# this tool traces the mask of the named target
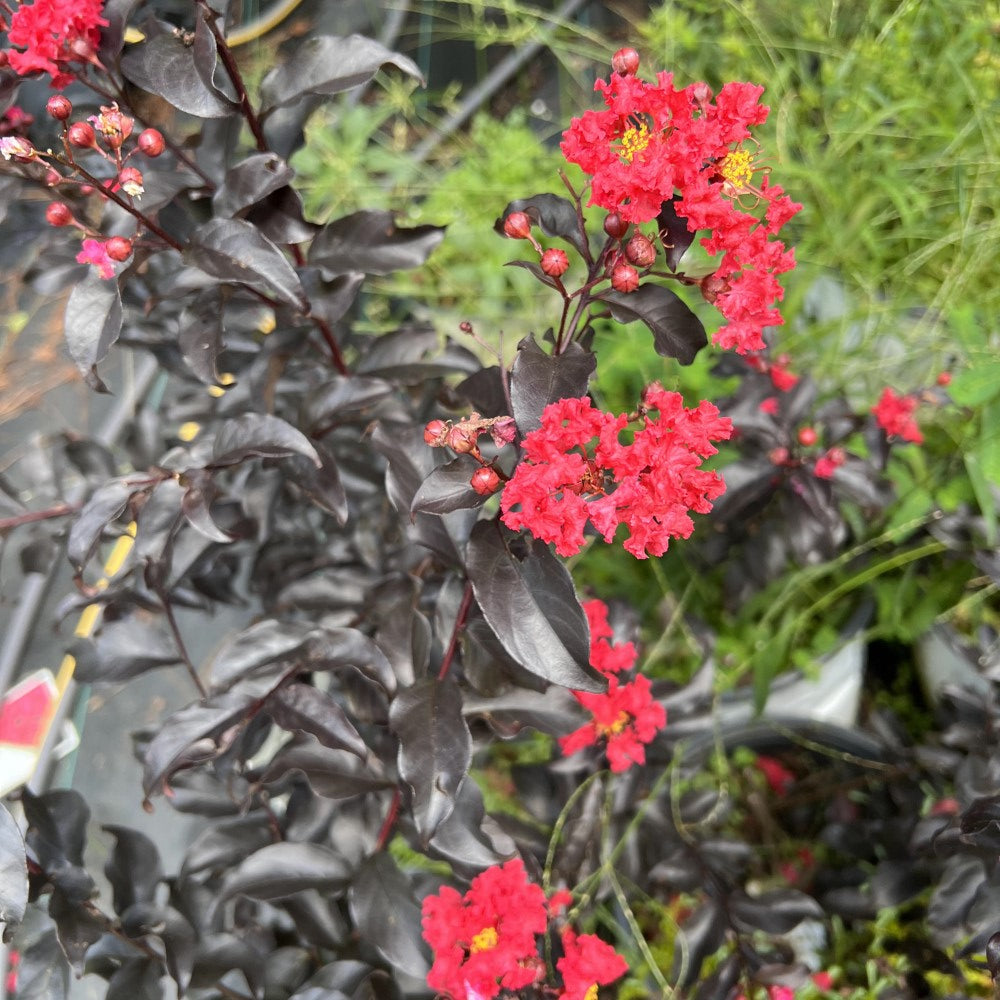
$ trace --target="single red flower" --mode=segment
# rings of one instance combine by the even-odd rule
[[[90,263],[97,267],[101,279],[110,279],[115,277],[114,262],[108,254],[106,243],[94,239],[88,238],[83,240],[81,250],[76,257],[77,263]]]
[[[631,669],[635,664],[637,653],[633,642],[613,643],[607,641],[614,636],[607,619],[608,610],[607,605],[597,598],[582,605],[589,623],[591,640],[590,663],[607,677]]]
[[[548,917],[547,901],[541,888],[529,882],[522,860],[515,859],[500,866],[493,866],[473,879],[464,897],[451,887],[443,887],[438,895],[425,898],[422,909],[423,935],[434,952],[434,959],[427,981],[429,986],[454,1000],[492,1000],[502,989],[514,991],[524,988],[544,975],[544,965],[538,954],[536,937],[545,931]]]
[[[613,947],[594,935],[587,934],[578,936],[568,928],[562,935],[564,956],[557,961],[557,968],[563,978],[563,989],[559,996],[561,1000],[596,1000],[599,986],[609,984],[628,972],[628,965]]]
[[[872,409],[878,424],[888,436],[897,436],[906,441],[919,444],[923,442],[923,437],[913,415],[919,401],[913,396],[898,396],[888,386],[883,392],[878,402]]]
[[[645,764],[645,747],[666,724],[666,712],[662,705],[652,699],[649,678],[641,676],[630,682],[621,685],[616,677],[610,677],[607,693],[572,692],[579,703],[592,714],[591,721],[558,740],[563,753],[569,755],[601,741],[606,742],[606,753],[612,772],[623,772],[636,763]]]

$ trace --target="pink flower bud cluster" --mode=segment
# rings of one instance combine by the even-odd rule
[[[482,496],[492,495],[500,486],[503,478],[494,465],[483,457],[478,444],[481,435],[488,433],[498,449],[514,441],[516,434],[516,426],[513,418],[506,416],[490,418],[483,418],[475,411],[457,423],[436,419],[429,422],[424,428],[424,441],[433,447],[446,447],[458,454],[468,454],[480,463],[480,467],[474,471],[470,479],[470,486]]]
[[[571,557],[584,545],[584,530],[589,522],[609,543],[621,524],[629,531],[623,547],[638,558],[663,555],[671,538],[690,536],[694,526],[689,512],[707,513],[726,487],[717,473],[700,469],[702,460],[718,451],[711,442],[730,438],[733,424],[706,400],[693,409],[685,408],[681,397],[655,383],[647,388],[636,415],[614,415],[596,409],[588,397],[560,400],[544,409],[540,427],[523,439],[524,458],[505,487],[501,499],[502,520],[513,530],[526,529],[535,537],[554,544],[558,554]],[[628,444],[619,437],[632,421],[640,425]]]

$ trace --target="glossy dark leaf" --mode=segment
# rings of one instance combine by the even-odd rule
[[[515,687],[498,695],[484,696],[465,694],[463,710],[467,716],[482,716],[490,725],[508,737],[528,726],[554,736],[564,735],[582,723],[579,704],[569,691],[557,685],[551,685],[543,692],[534,691],[521,687]]]
[[[269,71],[261,84],[261,98],[266,112],[299,99],[307,94],[330,95],[350,89],[368,82],[382,66],[391,65],[419,80],[423,79],[418,67],[407,57],[390,51],[376,41],[357,35],[342,37],[321,35],[312,37],[295,48],[294,55],[283,64]]]
[[[17,974],[17,1000],[67,1000],[70,988],[70,968],[60,947],[55,929],[44,932],[20,953]]]
[[[503,235],[503,223],[512,212],[525,212],[539,226],[545,235],[559,237],[568,241],[586,258],[588,251],[585,235],[581,232],[581,227],[575,206],[568,199],[549,193],[544,193],[527,198],[514,200],[507,205],[494,227],[497,232]]]
[[[331,452],[319,442],[312,445],[320,461],[319,467],[302,456],[295,455],[283,459],[281,465],[289,480],[293,481],[314,504],[334,517],[340,525],[346,523],[349,512],[348,501],[336,462]]]
[[[462,783],[455,797],[455,806],[452,812],[437,828],[427,847],[434,855],[443,857],[459,873],[471,877],[489,866],[501,863],[508,859],[497,852],[481,828],[486,815],[481,791],[475,781],[467,780]]]
[[[359,211],[329,223],[314,238],[309,251],[308,263],[319,267],[329,274],[347,274],[360,271],[367,274],[384,275],[397,271],[421,266],[442,240],[445,232],[443,227],[425,225],[409,228],[397,228],[390,211]]]
[[[374,947],[391,968],[399,969],[415,979],[425,980],[430,965],[428,949],[420,933],[420,908],[414,898],[409,882],[388,853],[383,851],[375,854],[364,861],[353,880],[348,897],[351,915],[362,940]]]
[[[217,435],[214,445],[211,467],[221,467],[236,464],[253,457],[279,458],[296,454],[301,455],[308,459],[318,468],[323,465],[314,446],[300,431],[282,419],[269,414],[253,413],[244,413],[240,417],[226,421]]]
[[[98,51],[98,57],[103,64],[110,67],[116,64],[123,47],[125,31],[139,0],[105,0],[100,15],[109,23],[101,29],[100,47]]]
[[[712,520],[722,524],[742,516],[771,497],[781,482],[774,465],[767,459],[739,459],[720,470],[726,486],[725,492],[713,502]]]
[[[182,878],[204,871],[222,869],[234,866],[240,860],[272,842],[272,838],[267,819],[258,812],[218,823],[202,831],[194,840],[186,851],[180,873]]]
[[[380,421],[371,435],[371,441],[375,448],[388,459],[389,465],[386,475],[386,492],[390,501],[398,512],[405,515],[409,514],[413,500],[424,480],[434,469],[433,451],[425,445],[420,429],[395,422]]]
[[[222,296],[219,288],[212,288],[200,294],[182,312],[179,320],[178,345],[183,359],[193,373],[205,384],[219,385],[217,362],[223,347],[223,311]]]
[[[791,889],[778,889],[752,897],[740,892],[731,894],[728,905],[731,915],[748,928],[775,934],[785,934],[805,919],[824,919],[824,909],[810,896],[800,891]]]
[[[82,905],[81,901],[69,899],[57,886],[53,891],[49,903],[49,915],[55,921],[59,943],[68,962],[78,977],[83,975],[85,959],[88,949],[101,938],[104,932],[103,925],[96,915]]]
[[[318,225],[308,222],[304,216],[304,207],[299,192],[290,185],[286,185],[268,194],[259,202],[248,209],[245,214],[246,220],[255,226],[269,239],[278,245],[299,243],[311,240],[320,229]],[[311,315],[318,315],[315,304],[311,302]]]
[[[118,518],[125,511],[129,498],[136,489],[123,480],[113,480],[94,491],[71,525],[67,545],[67,555],[75,570],[80,572],[92,556],[107,525]]]
[[[251,694],[230,692],[211,698],[203,703],[193,704],[169,716],[146,750],[144,764],[143,787],[147,799],[160,790],[177,768],[216,756],[225,748],[216,744],[215,737],[243,719],[255,699]]]
[[[192,235],[182,254],[184,262],[220,281],[245,285],[264,295],[304,312],[307,306],[304,290],[294,269],[280,249],[268,239],[250,222],[240,219],[222,219],[216,218],[200,226]]]
[[[399,740],[398,767],[400,776],[412,789],[412,810],[417,829],[424,842],[430,839],[439,825],[454,810],[455,796],[469,769],[472,755],[472,739],[462,713],[462,699],[458,686],[449,679],[426,678],[398,693],[390,708],[390,726]]]
[[[928,922],[933,929],[946,933],[962,928],[986,874],[981,860],[976,857],[957,855],[946,860],[943,874],[932,892],[927,913]]]
[[[294,176],[294,172],[285,161],[273,153],[252,153],[228,171],[222,184],[213,195],[213,205],[217,215],[232,218],[288,184]]]
[[[393,782],[375,773],[354,754],[347,751],[328,749],[311,739],[287,747],[279,752],[261,777],[261,781],[267,784],[281,780],[294,771],[301,772],[318,795],[333,799],[347,799],[366,793],[393,787]]]
[[[181,509],[186,520],[193,528],[210,541],[225,544],[234,540],[234,536],[220,528],[213,518],[210,509],[210,500],[205,491],[197,486],[190,486],[185,490],[181,503]]]
[[[565,567],[540,543],[533,546],[524,560],[515,559],[504,540],[510,535],[495,521],[480,521],[473,528],[466,553],[467,569],[476,599],[486,620],[508,654],[529,672],[564,687],[585,691],[605,691],[608,681],[589,664],[589,630]]]
[[[82,796],[73,789],[56,789],[37,796],[25,788],[21,793],[23,806],[28,825],[25,841],[41,868],[49,873],[68,865],[82,867],[90,810]]]
[[[196,63],[196,48],[171,32],[163,32],[127,49],[120,60],[121,72],[128,81],[160,97],[180,110],[200,118],[220,118],[233,114],[239,107],[215,87],[206,83],[205,75]]]
[[[676,947],[671,979],[679,982],[680,986],[689,986],[698,981],[701,967],[706,958],[714,954],[725,940],[727,925],[726,917],[718,901],[710,899],[700,905],[681,925],[680,933],[683,937],[685,947]]]
[[[310,670],[333,670],[348,666],[356,668],[363,675],[376,683],[390,695],[396,690],[396,677],[391,664],[383,651],[373,640],[357,629],[345,628],[321,628],[310,633],[307,655],[307,663]]]
[[[707,337],[701,321],[675,293],[648,280],[630,294],[610,290],[596,297],[609,305],[613,317],[619,322],[629,323],[641,320],[653,333],[655,351],[661,356],[675,358],[683,365],[691,364],[697,354],[707,343]]]
[[[8,941],[15,927],[23,919],[28,897],[27,867],[24,844],[17,824],[4,805],[0,802],[0,921],[3,925],[2,938],[4,942]]]
[[[671,200],[664,202],[656,219],[659,237],[665,253],[668,266],[671,271],[676,271],[682,257],[693,241],[695,233],[688,229],[687,220],[678,216],[676,212],[676,203],[679,197],[675,196]]]
[[[225,876],[217,901],[221,903],[239,894],[260,900],[273,900],[287,897],[304,890],[313,889],[323,892],[335,892],[344,888],[350,880],[351,868],[345,859],[329,848],[319,844],[281,842],[266,846],[255,852]]]
[[[329,748],[346,750],[364,759],[368,752],[366,744],[339,704],[328,694],[303,683],[294,683],[277,690],[265,704],[265,709],[275,722],[284,729],[309,733]]]
[[[78,640],[73,647],[73,654],[77,660],[75,675],[78,680],[85,683],[104,682],[122,682],[151,670],[178,663],[181,659],[171,634],[160,624],[151,622],[137,615],[106,623],[95,638]]]
[[[470,485],[471,477],[481,464],[468,455],[460,455],[451,461],[434,469],[421,484],[412,501],[411,512],[416,513],[442,514],[461,509],[474,509],[483,505],[488,497],[476,492]]]
[[[97,366],[106,356],[111,346],[118,340],[122,325],[122,305],[117,280],[101,278],[92,268],[82,280],[73,287],[66,305],[64,328],[67,350],[87,384],[97,392],[108,392],[107,388],[97,373]]]
[[[366,278],[363,271],[355,271],[341,274],[328,281],[324,279],[318,268],[308,267],[299,271],[311,305],[311,315],[333,324],[342,319],[352,307]]]
[[[105,1000],[162,1000],[163,993],[160,981],[162,974],[161,962],[146,958],[134,958],[126,961],[117,968],[109,979]]]
[[[392,383],[384,379],[354,375],[348,376],[333,375],[304,400],[302,423],[311,428],[328,427],[339,418],[345,421],[357,418],[359,414],[393,395],[397,391]]]
[[[308,623],[265,619],[228,638],[211,663],[211,682],[214,689],[223,689],[229,687],[239,678],[252,675],[258,669],[276,661],[294,656],[303,646],[312,630]]]
[[[543,352],[532,336],[521,341],[510,373],[510,387],[513,410],[518,429],[524,435],[540,426],[542,413],[545,407],[561,399],[586,396],[589,382],[596,369],[596,356],[573,342],[562,354],[551,356]]]
[[[154,903],[157,887],[164,875],[158,850],[151,839],[139,831],[120,826],[106,825],[101,828],[115,837],[115,845],[104,867],[104,872],[112,887],[114,909],[119,915],[135,903]]]
[[[727,1000],[731,996],[740,976],[741,966],[739,955],[731,954],[726,957],[716,968],[713,972],[698,984],[693,1000]]]

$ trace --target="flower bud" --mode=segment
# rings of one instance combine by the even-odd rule
[[[118,182],[122,190],[132,197],[139,197],[144,193],[143,181],[143,177],[140,171],[133,167],[124,167],[120,172],[118,178]]]
[[[127,260],[132,255],[133,245],[130,239],[118,236],[113,236],[106,241],[105,248],[108,257],[119,262]]]
[[[613,55],[611,63],[612,70],[620,75],[626,76],[633,75],[637,72],[640,60],[638,52],[632,48],[625,47],[620,49]]]
[[[946,387],[952,382],[952,376],[950,372],[943,371],[936,376],[936,384],[941,387]]]
[[[147,128],[140,133],[137,139],[137,145],[141,152],[152,158],[158,157],[164,151],[165,143],[163,136],[156,128]]]
[[[73,220],[73,214],[67,205],[61,202],[54,201],[47,206],[45,214],[46,220],[50,225],[60,227],[70,224]]]
[[[656,250],[654,244],[644,235],[640,233],[635,233],[625,246],[625,255],[630,262],[640,268],[648,268],[654,263],[656,256]]]
[[[629,293],[636,290],[639,286],[639,275],[636,269],[629,264],[621,262],[614,267],[611,278],[612,287],[616,290],[623,293]]]
[[[504,221],[503,228],[505,235],[511,238],[522,239],[527,239],[530,235],[532,223],[530,217],[525,212],[512,212]]]
[[[545,251],[542,255],[540,265],[543,272],[552,277],[558,277],[565,273],[569,266],[569,260],[566,252],[561,249],[553,248]]]
[[[688,89],[695,104],[703,108],[711,102],[713,95],[712,89],[705,82],[697,82]]]
[[[46,104],[46,111],[51,118],[60,121],[64,121],[68,119],[72,113],[73,107],[71,102],[62,94],[52,96]]]
[[[446,443],[449,448],[459,454],[478,452],[476,441],[478,434],[474,431],[470,434],[469,429],[457,424],[449,429],[446,436]]]
[[[46,172],[44,178],[44,183],[49,187],[56,187],[63,181],[63,177],[58,171],[53,168],[49,168]]]
[[[607,235],[613,239],[620,239],[624,237],[628,230],[629,224],[623,220],[617,212],[611,212],[606,217],[603,224],[603,228]]]
[[[444,420],[436,419],[427,423],[425,427],[423,436],[426,443],[432,446],[441,446],[444,442],[444,436],[447,431],[448,427]]]
[[[96,139],[94,130],[91,125],[85,122],[75,122],[69,126],[67,133],[67,140],[70,145],[80,148],[93,148],[96,144]]]
[[[498,488],[500,484],[500,478],[494,469],[490,466],[482,466],[473,473],[470,480],[470,485],[479,495],[488,496],[494,493]]]
[[[797,436],[799,443],[804,446],[809,447],[813,446],[818,441],[818,435],[814,428],[806,426],[799,429]]]
[[[731,287],[729,283],[724,277],[720,277],[713,273],[707,276],[699,282],[699,286],[706,301],[711,304],[714,304],[719,296],[729,291]]]
[[[783,466],[788,463],[789,455],[788,449],[784,447],[774,447],[768,454],[769,459],[774,465]]]

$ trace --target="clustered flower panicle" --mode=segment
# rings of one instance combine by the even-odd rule
[[[604,207],[625,222],[642,223],[658,218],[664,204],[671,201],[691,232],[708,231],[701,241],[708,253],[720,259],[714,273],[700,283],[707,299],[713,302],[728,322],[713,335],[716,344],[745,353],[763,349],[762,328],[784,322],[775,304],[784,297],[777,276],[795,267],[794,252],[773,237],[800,208],[758,167],[753,153],[742,145],[755,142],[750,129],[765,122],[769,109],[758,102],[764,88],[747,83],[726,83],[715,97],[703,82],[677,90],[671,73],[661,72],[652,84],[629,72],[616,72],[594,84],[605,100],[606,110],[591,110],[574,119],[562,138],[563,155],[591,176],[590,204]],[[762,218],[752,213],[763,203]]]
[[[23,76],[38,72],[50,74],[53,88],[65,88],[73,79],[71,65],[75,63],[96,62],[96,52],[100,42],[100,28],[109,24],[102,16],[103,0],[34,0],[33,4],[22,3],[12,15],[7,37],[13,47],[5,52],[8,63],[17,74]]]
[[[621,524],[629,530],[623,547],[638,558],[664,555],[672,538],[689,536],[694,528],[689,512],[707,513],[726,485],[717,473],[699,469],[702,459],[717,452],[712,442],[730,438],[733,424],[706,400],[693,409],[684,408],[681,396],[654,384],[647,388],[636,420],[641,424],[630,443],[622,443],[619,436],[631,420],[624,414],[616,416],[596,409],[589,398],[563,399],[544,408],[539,428],[526,435],[522,444],[525,456],[501,494],[502,521],[514,531],[525,527],[535,538],[554,543],[558,554],[569,557],[581,549],[588,520],[609,543]]]
[[[423,934],[435,954],[427,984],[452,1000],[491,1000],[503,990],[514,992],[545,979],[546,966],[539,953],[539,936],[547,932],[551,920],[566,903],[568,894],[560,890],[548,902],[541,888],[529,882],[522,860],[514,859],[502,865],[490,867],[474,878],[464,896],[449,886],[442,887],[439,894],[425,897],[422,907]],[[598,985],[608,984],[624,974],[628,966],[612,947],[594,935],[578,935],[566,927],[562,933],[564,956],[556,963],[563,981],[558,1000],[595,1000]]]
[[[886,386],[879,400],[872,408],[877,424],[890,436],[897,436],[905,441],[918,444],[923,443],[923,436],[913,416],[918,404],[918,398],[909,395],[899,396],[890,388]]]

